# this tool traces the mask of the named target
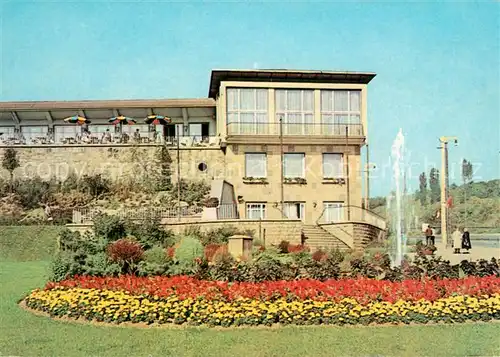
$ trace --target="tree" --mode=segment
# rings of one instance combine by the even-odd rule
[[[471,162],[466,160],[467,159],[463,159],[462,164],[462,169],[463,191],[463,202],[466,203],[467,201],[468,193],[468,189],[469,185],[472,181],[473,171],[472,163]],[[464,221],[467,223],[467,214],[466,212]]]
[[[419,191],[417,191],[417,193],[416,197],[420,202],[423,207],[426,203],[427,199],[427,180],[425,172],[422,172],[419,176]]]
[[[467,159],[463,159],[462,164],[462,179],[464,184],[467,184],[471,182],[472,181],[473,171],[473,167],[471,162],[466,160]]]
[[[2,167],[8,171],[10,175],[10,187],[12,193],[13,188],[14,170],[21,166],[18,158],[17,155],[17,151],[12,148],[7,148],[4,152],[2,163]]]
[[[441,197],[441,191],[439,179],[439,170],[432,168],[430,171],[429,177],[430,197],[430,203],[435,203],[440,201]]]

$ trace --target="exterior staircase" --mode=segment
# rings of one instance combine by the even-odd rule
[[[317,250],[321,248],[328,249],[337,249],[343,251],[350,250],[349,246],[341,240],[321,227],[317,225],[303,225],[302,232],[305,239],[305,244],[311,248],[311,252]]]

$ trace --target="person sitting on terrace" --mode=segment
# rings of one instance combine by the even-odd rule
[[[139,129],[135,129],[137,130],[135,131],[133,136],[134,140],[134,141],[139,142],[140,142],[141,138],[140,132]]]

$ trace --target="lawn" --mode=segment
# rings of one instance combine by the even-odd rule
[[[22,261],[45,260],[50,260],[56,250],[57,242],[56,238],[59,231],[64,228],[60,226],[0,226],[0,261]]]
[[[17,301],[34,288],[43,286],[46,281],[49,264],[46,260],[35,261],[37,257],[47,257],[53,253],[53,249],[42,245],[43,240],[50,245],[55,242],[46,231],[40,238],[19,233],[26,227],[16,228],[0,229],[0,248],[4,250],[0,256],[0,355],[25,356],[229,356],[360,356],[376,355],[393,356],[427,356],[500,355],[500,323],[463,324],[440,326],[340,327],[297,327],[219,330],[204,328],[143,328],[104,326],[57,321],[34,315],[18,306]],[[14,234],[15,244],[5,237],[6,233]]]

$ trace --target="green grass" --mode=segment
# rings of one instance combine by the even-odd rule
[[[500,355],[500,323],[443,325],[438,326],[340,327],[296,327],[218,330],[206,328],[140,328],[113,326],[99,326],[55,320],[33,314],[20,308],[16,303],[32,289],[44,285],[48,275],[48,259],[54,252],[56,227],[0,227],[0,348],[0,356],[200,356],[326,356],[371,356],[376,355],[391,356],[427,356]]]
[[[54,254],[57,243],[57,234],[64,228],[60,226],[0,226],[0,261],[20,261],[49,260]]]

